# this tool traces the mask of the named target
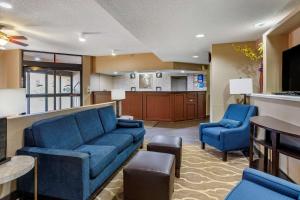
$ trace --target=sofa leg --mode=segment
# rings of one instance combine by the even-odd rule
[[[201,142],[201,148],[204,149],[205,149],[205,143],[203,142]]]
[[[227,152],[223,152],[223,161],[226,162],[227,160]]]

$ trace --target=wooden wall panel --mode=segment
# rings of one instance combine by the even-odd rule
[[[188,92],[190,93],[186,93],[185,96],[187,98],[185,98],[186,116],[185,118],[188,120],[197,119],[197,114],[198,110],[197,108],[198,104],[197,99],[197,92]]]
[[[93,104],[96,104],[109,102],[113,101],[111,99],[111,92],[109,91],[101,91],[97,92],[93,92],[92,95],[92,100]]]
[[[136,92],[126,91],[126,99],[122,101],[122,106],[121,111],[122,115],[129,115],[134,117],[134,119],[148,120],[151,121],[178,121],[198,119],[206,119],[206,92],[140,92]],[[111,101],[111,93],[108,91],[102,91],[100,92],[93,92],[93,103],[102,103]]]
[[[126,92],[126,99],[122,101],[122,115],[130,115],[134,117],[134,119],[143,119],[143,93],[137,92]]]
[[[197,100],[198,102],[198,114],[197,118],[200,119],[205,119],[206,117],[206,93],[204,92],[198,92]]]
[[[163,121],[173,121],[173,110],[172,108],[174,104],[174,102],[172,98],[174,96],[169,93],[144,93],[143,98],[143,116],[144,120]]]
[[[184,93],[180,93],[178,94],[174,94],[174,121],[178,121],[185,120],[185,95]]]

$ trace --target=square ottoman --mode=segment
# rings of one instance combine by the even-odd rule
[[[176,160],[175,163],[175,173],[177,178],[180,178],[180,173],[182,154],[182,138],[180,137],[164,136],[161,135],[153,137],[150,143],[148,143],[147,148],[148,151],[153,151],[157,152],[173,154],[174,155]]]
[[[124,168],[123,172],[124,186],[124,200],[171,200],[174,189],[175,162],[175,155],[154,152],[140,151],[134,157]]]

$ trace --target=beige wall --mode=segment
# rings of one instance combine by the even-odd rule
[[[289,36],[289,48],[291,48],[295,46],[300,44],[300,27],[290,33]]]
[[[207,65],[203,64],[184,63],[178,62],[164,62],[160,60],[157,56],[152,53],[142,53],[140,54],[121,55],[115,56],[99,56],[93,57],[93,73],[109,74],[113,74],[114,71],[121,72],[146,71],[165,70],[181,69],[188,70],[202,70],[202,68],[207,68]]]
[[[20,88],[21,86],[21,78],[22,74],[21,61],[21,51],[19,50],[4,50],[0,51],[0,88]]]
[[[229,44],[216,44],[212,46],[212,60],[210,68],[210,115],[211,121],[218,121],[223,115],[228,105],[228,104],[237,102],[235,101],[236,96],[229,95],[229,80],[242,77],[242,78],[249,77],[253,78],[254,86],[254,90],[258,92],[258,73],[257,71],[259,64],[251,61],[246,57],[240,53],[235,51],[231,43]],[[245,42],[243,43],[233,43],[236,45],[247,45],[251,47],[255,47],[255,42]]]

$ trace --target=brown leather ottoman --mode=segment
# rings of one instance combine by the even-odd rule
[[[182,155],[182,139],[181,137],[163,136],[155,136],[147,146],[147,150],[150,151],[160,152],[165,153],[173,154],[175,156],[176,160],[175,168],[176,172],[175,173],[177,178],[180,178],[180,171]]]
[[[174,189],[175,160],[174,155],[154,152],[140,151],[135,156],[124,168],[123,172],[124,186],[124,200],[171,200]]]

